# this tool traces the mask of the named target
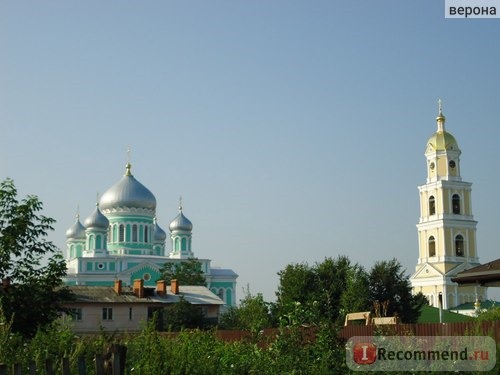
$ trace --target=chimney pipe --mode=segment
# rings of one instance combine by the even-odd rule
[[[135,279],[133,285],[133,292],[136,297],[140,298],[144,298],[144,294],[143,279]]]
[[[178,279],[172,279],[171,282],[171,290],[173,294],[179,294],[179,284],[177,280]]]
[[[114,283],[114,290],[118,296],[119,295],[120,295],[122,291],[122,281],[120,280],[115,280]]]
[[[157,287],[156,289],[157,295],[161,296],[165,296],[167,293],[166,288],[166,284],[165,280],[158,280],[157,283]]]

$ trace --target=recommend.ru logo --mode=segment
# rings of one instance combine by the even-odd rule
[[[362,371],[488,371],[494,368],[496,361],[496,344],[493,338],[486,336],[371,336],[356,336],[350,338],[346,345],[346,363],[351,370]]]

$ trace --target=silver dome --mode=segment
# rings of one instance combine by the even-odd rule
[[[170,223],[169,228],[171,232],[176,231],[192,231],[193,227],[193,225],[190,220],[185,217],[182,212],[181,210],[180,212],[174,220]]]
[[[66,237],[69,239],[85,239],[86,237],[85,232],[85,228],[81,223],[79,219],[79,215],[78,215],[75,222],[66,232]]]
[[[90,228],[99,229],[107,229],[109,225],[109,221],[101,212],[99,208],[99,205],[97,203],[95,211],[84,221],[84,225],[86,229],[92,229]]]
[[[100,206],[103,211],[119,208],[137,208],[146,209],[154,211],[156,208],[156,199],[149,189],[148,189],[133,177],[130,171],[131,165],[127,164],[126,174],[114,185],[103,194],[100,200]]]
[[[157,224],[156,219],[155,221],[154,238],[155,242],[163,242],[165,241],[167,236],[165,231]]]

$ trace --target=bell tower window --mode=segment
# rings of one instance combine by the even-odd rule
[[[119,242],[124,242],[125,234],[124,225],[121,224],[119,227]]]
[[[429,215],[434,215],[436,213],[435,200],[434,196],[430,196],[429,199]]]
[[[452,208],[453,214],[460,214],[460,197],[458,194],[454,194],[452,197]]]
[[[459,234],[455,238],[455,255],[459,257],[463,257],[464,255],[464,240],[463,236]]]
[[[132,227],[132,240],[133,242],[137,242],[138,240],[138,235],[137,237],[138,231],[138,229],[137,224],[133,224]]]
[[[436,255],[435,240],[434,236],[430,236],[428,240],[428,245],[429,257],[432,257]]]

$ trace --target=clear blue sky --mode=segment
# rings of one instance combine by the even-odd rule
[[[238,297],[246,284],[272,301],[278,284],[277,272],[295,261],[312,263],[343,254],[370,269],[375,261],[396,258],[412,273],[418,256],[416,223],[419,217],[418,185],[425,183],[426,173],[424,151],[427,139],[436,130],[437,99],[442,97],[447,129],[455,135],[462,150],[461,169],[463,179],[473,183],[473,212],[478,224],[478,250],[482,263],[498,258],[500,140],[500,19],[444,20],[444,1],[290,1],[26,1],[2,0],[0,4],[0,179],[12,177],[21,194],[37,194],[44,203],[45,213],[58,221],[51,239],[65,250],[65,230],[73,223],[77,205],[84,220],[93,210],[97,192],[101,194],[123,176],[127,147],[131,145],[133,173],[157,198],[159,223],[165,230],[177,213],[178,196],[183,196],[185,215],[194,223],[193,244],[196,257],[212,259],[214,265],[232,268],[240,275]]]

